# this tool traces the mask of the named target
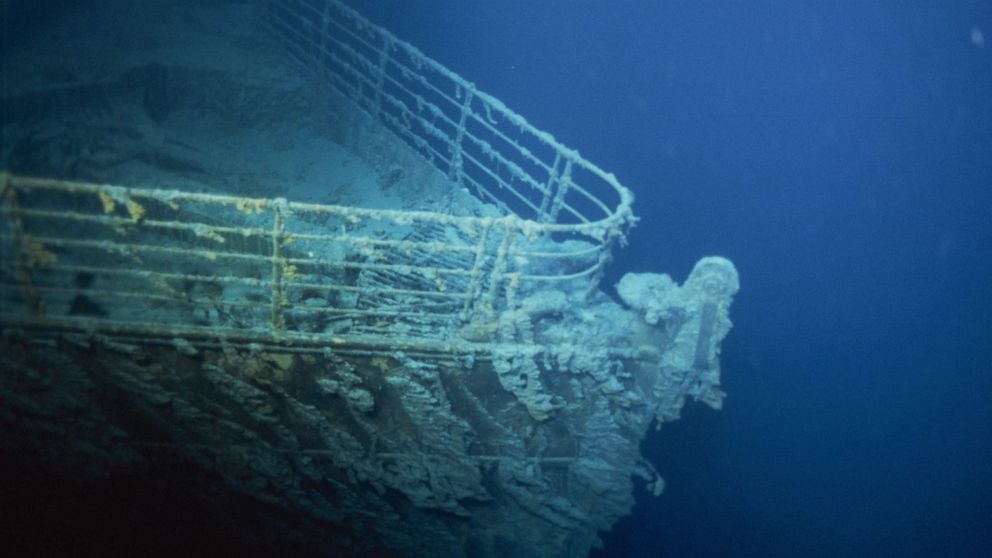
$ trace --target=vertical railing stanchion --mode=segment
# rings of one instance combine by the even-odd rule
[[[483,267],[487,258],[488,252],[487,247],[489,236],[489,232],[493,223],[492,219],[485,219],[482,223],[481,231],[479,234],[479,240],[477,244],[472,268],[469,275],[469,280],[466,289],[466,300],[463,309],[463,321],[470,321],[478,317],[480,312],[479,303],[479,299],[483,274]]]
[[[38,246],[31,246],[25,235],[14,178],[8,173],[3,171],[1,181],[0,192],[3,192],[3,197],[6,213],[11,235],[11,245],[16,263],[16,277],[25,299],[25,309],[29,315],[36,317],[43,315],[43,306],[41,297],[34,286],[31,274],[31,268],[35,266],[37,257],[35,253],[44,250]]]
[[[545,188],[543,192],[540,206],[538,212],[537,221],[543,223],[553,223],[554,219],[549,214],[551,202],[556,186],[559,181],[559,167],[562,157],[560,151],[556,151],[554,161],[549,172],[548,178],[545,184]]]
[[[285,264],[281,250],[284,232],[283,209],[287,206],[285,198],[274,199],[271,205],[273,212],[272,246],[272,267],[271,324],[274,335],[279,336],[285,329],[285,320],[282,310],[285,301],[284,296],[283,282],[285,274]]]
[[[383,89],[385,85],[386,76],[390,55],[390,51],[393,47],[391,37],[384,35],[382,37],[382,46],[379,52],[379,56],[377,72],[377,80],[375,85],[373,115],[376,122],[380,121],[380,116],[383,94]]]
[[[557,221],[559,214],[564,203],[565,198],[572,184],[571,176],[573,163],[571,159],[567,159],[563,170],[558,180],[558,187],[549,210],[549,221],[553,223]]]
[[[463,162],[462,145],[466,130],[466,123],[471,111],[471,104],[474,97],[474,88],[469,85],[464,88],[460,114],[455,137],[451,145],[451,161],[448,174],[448,179],[459,185],[463,185],[462,172],[463,174]],[[458,91],[463,90],[459,84]]]
[[[517,230],[517,217],[504,217],[498,221],[504,235],[496,252],[492,270],[489,279],[488,289],[482,302],[482,310],[492,316],[496,313],[496,300],[508,267],[508,261],[510,253]]]

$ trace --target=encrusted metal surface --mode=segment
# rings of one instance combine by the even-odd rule
[[[0,492],[0,503],[21,519],[3,540],[13,553],[57,553],[59,541],[74,540],[73,553],[131,554],[148,549],[169,554],[387,556],[584,556],[633,504],[634,477],[658,496],[665,484],[638,447],[650,425],[676,419],[688,398],[721,407],[719,344],[730,329],[729,306],[739,284],[729,261],[704,257],[681,286],[664,274],[627,274],[616,288],[625,308],[602,292],[599,279],[613,249],[633,222],[630,192],[614,178],[452,72],[336,0],[269,0],[257,3],[107,3],[85,7],[84,30],[80,60],[104,38],[132,32],[165,49],[159,58],[125,57],[98,69],[82,66],[84,80],[30,85],[37,47],[19,51],[17,89],[0,121],[6,136],[0,196],[0,472],[22,481]],[[309,70],[309,80],[290,70],[276,45]],[[204,64],[195,55],[221,47],[229,54]],[[23,174],[82,176],[87,181],[31,178]],[[109,27],[89,35],[91,19]],[[189,540],[203,532],[211,542],[197,545]],[[153,544],[135,538],[158,533]]]

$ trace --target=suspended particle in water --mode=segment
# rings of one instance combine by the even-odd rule
[[[981,29],[977,26],[973,26],[970,31],[970,39],[973,46],[979,47],[983,47],[985,43],[984,35]]]

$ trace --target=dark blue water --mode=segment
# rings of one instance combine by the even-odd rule
[[[641,222],[612,266],[615,280],[624,271],[665,271],[682,280],[696,258],[714,253],[732,258],[741,272],[742,288],[731,314],[736,326],[723,347],[724,383],[730,396],[722,413],[692,405],[683,418],[645,441],[643,448],[669,482],[661,498],[641,495],[635,513],[607,535],[603,556],[984,556],[992,554],[992,79],[992,3],[979,1],[629,1],[625,2],[498,0],[375,1],[356,4],[364,13],[460,73],[619,178],[636,192]]]

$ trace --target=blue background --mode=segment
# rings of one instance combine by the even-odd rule
[[[682,281],[698,257],[717,253],[735,261],[743,287],[731,311],[736,326],[723,346],[724,384],[730,395],[720,414],[692,404],[683,418],[646,439],[642,448],[669,482],[665,495],[656,499],[641,493],[634,513],[607,535],[603,556],[986,556],[992,551],[992,224],[992,2],[845,0],[653,1],[371,0],[351,3],[372,19],[477,84],[617,177],[636,192],[640,223],[612,265],[612,283],[625,271],[665,271]]]

